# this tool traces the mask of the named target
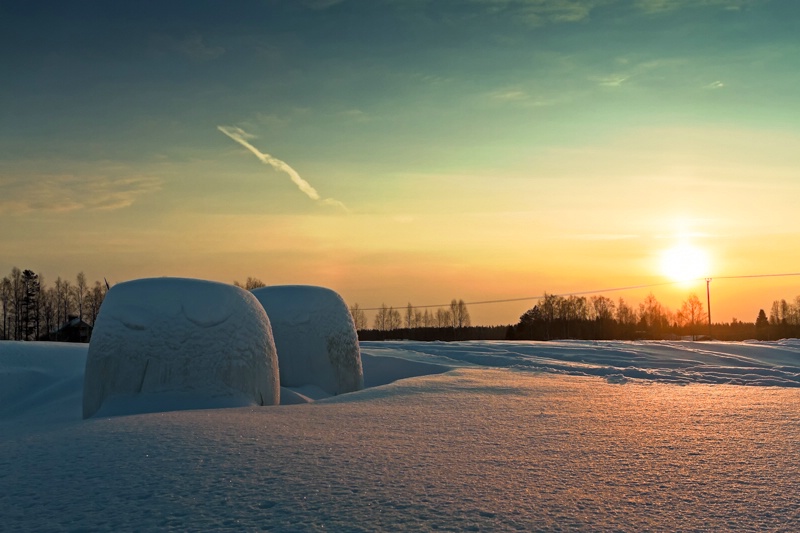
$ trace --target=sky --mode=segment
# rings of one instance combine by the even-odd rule
[[[759,308],[800,295],[800,277],[722,279],[731,276],[800,272],[800,227],[795,222],[800,191],[800,39],[797,35],[800,5],[792,0],[317,0],[226,2],[0,2],[0,272],[29,267],[51,281],[83,271],[90,280],[106,278],[112,283],[143,277],[180,276],[231,282],[253,276],[268,284],[310,284],[330,287],[361,307],[447,304],[453,298],[474,302],[665,283],[660,259],[668,249],[687,243],[708,256],[714,320],[754,320]],[[693,291],[705,297],[706,283],[701,281],[605,294],[638,302],[650,291],[673,310]],[[513,324],[535,300],[470,307],[474,324]]]

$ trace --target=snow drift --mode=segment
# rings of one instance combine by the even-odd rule
[[[40,423],[45,420],[51,423],[66,420],[80,420],[82,394],[87,348],[86,344],[43,342],[0,341],[0,420],[11,417],[23,418],[32,424]]]
[[[84,380],[83,418],[90,417],[103,407],[101,414],[113,414],[242,405],[274,405],[279,403],[278,363],[269,320],[263,308],[252,294],[237,287],[201,280],[174,278],[158,278],[137,280],[116,285],[108,293],[98,316],[87,356]]]
[[[278,355],[281,385],[285,387],[301,387],[307,385],[314,385],[331,394],[341,394],[362,389],[364,382],[362,365],[357,334],[349,309],[339,294],[332,290],[322,287],[297,285],[293,286],[275,286],[256,289],[252,292],[266,310],[271,323]]]

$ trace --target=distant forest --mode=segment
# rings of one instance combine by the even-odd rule
[[[595,340],[671,340],[689,338],[695,339],[740,340],[752,339],[769,340],[800,336],[800,295],[791,303],[785,300],[773,301],[769,315],[762,309],[755,313],[755,322],[744,322],[734,319],[730,322],[712,323],[709,329],[705,306],[696,294],[690,294],[675,313],[660,303],[651,292],[636,308],[620,298],[616,301],[604,296],[562,296],[547,294],[521,316],[517,324],[505,326],[477,327],[470,326],[466,304],[461,300],[453,300],[449,309],[440,308],[435,313],[423,312],[409,304],[402,314],[399,310],[382,306],[377,315],[372,328],[368,327],[364,312],[356,303],[351,309],[361,340],[391,340],[402,339],[427,341],[434,340],[545,340],[568,339]],[[452,310],[457,305],[467,317],[466,323],[460,324],[453,317]]]
[[[637,308],[627,304],[622,297],[616,302],[604,296],[586,297],[546,295],[533,307],[524,313],[517,324],[508,328],[507,338],[540,340],[559,339],[613,339],[630,340],[641,339],[664,340],[683,338],[729,340],[744,340],[748,339],[769,340],[800,336],[800,296],[796,297],[793,304],[783,300],[773,302],[769,316],[762,309],[755,313],[755,322],[743,322],[734,318],[731,322],[712,323],[709,328],[707,312],[703,303],[695,294],[690,294],[675,313],[659,302],[651,292]]]
[[[568,339],[597,340],[675,339],[684,338],[731,340],[759,339],[770,340],[800,336],[800,295],[791,302],[784,299],[773,301],[769,314],[762,309],[756,315],[754,322],[744,322],[734,319],[728,323],[712,323],[709,329],[704,303],[694,294],[690,294],[675,313],[659,302],[652,293],[635,308],[622,298],[615,301],[605,296],[562,296],[547,294],[523,314],[516,324],[500,326],[473,326],[465,300],[453,299],[449,306],[432,310],[416,307],[410,303],[402,310],[382,305],[377,311],[371,328],[364,311],[356,302],[350,309],[360,340],[391,340],[402,339],[426,341],[483,340],[545,340]],[[0,325],[0,340],[68,340],[62,333],[69,324],[94,325],[109,286],[105,281],[88,282],[83,272],[77,274],[74,281],[57,277],[51,286],[47,285],[42,275],[15,267],[0,282],[0,302],[2,306],[2,321]],[[248,290],[265,286],[258,278],[247,278],[245,283],[233,283]]]

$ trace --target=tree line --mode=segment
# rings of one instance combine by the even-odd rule
[[[350,309],[360,340],[383,340],[398,339],[421,340],[543,340],[566,339],[605,340],[656,340],[690,338],[694,339],[741,340],[751,339],[768,340],[800,336],[800,295],[792,302],[783,299],[772,302],[769,315],[761,308],[754,322],[744,322],[734,318],[729,322],[715,322],[709,326],[706,306],[696,293],[690,293],[675,312],[661,303],[652,292],[638,305],[627,303],[622,297],[615,300],[602,295],[588,296],[563,296],[546,294],[531,308],[521,315],[518,323],[505,326],[472,326],[466,304],[461,300],[452,300],[450,306],[432,311],[415,308],[410,302],[403,311],[383,305],[377,310],[371,329],[364,310],[356,302]]]
[[[583,297],[546,294],[531,308],[521,315],[518,323],[507,327],[506,339],[525,340],[577,339],[597,340],[672,339],[689,337],[693,339],[710,337],[721,340],[743,340],[747,339],[774,340],[781,338],[800,336],[800,295],[793,304],[783,300],[773,302],[769,319],[763,309],[758,312],[755,322],[741,322],[735,318],[729,323],[709,323],[704,304],[696,294],[691,293],[675,312],[661,304],[651,292],[638,307],[630,306],[622,297],[616,301],[604,296]]]
[[[97,280],[89,284],[83,271],[77,274],[74,281],[57,277],[52,287],[46,285],[44,276],[29,269],[22,270],[14,266],[10,274],[4,277],[0,283],[0,303],[2,307],[2,321],[0,325],[0,340],[66,340],[56,333],[72,319],[78,319],[93,327],[96,321],[102,303],[110,287],[106,281],[101,282]],[[249,290],[266,286],[262,281],[254,277],[247,277],[244,284],[234,280],[233,285]]]
[[[357,302],[349,308],[360,340],[384,340],[403,339],[429,341],[440,340],[486,340],[503,338],[497,327],[473,327],[467,305],[463,299],[453,299],[449,306],[432,309],[416,307],[409,303],[402,311],[382,304],[375,315],[371,329],[364,311]]]
[[[405,308],[395,309],[384,304],[377,310],[371,329],[364,309],[356,303],[349,308],[361,340],[375,340],[404,338],[418,340],[481,340],[622,339],[665,339],[709,336],[721,340],[742,340],[746,339],[773,340],[790,337],[800,337],[800,295],[792,301],[777,300],[772,303],[769,315],[761,308],[754,322],[742,322],[735,318],[729,323],[714,323],[709,327],[705,306],[696,294],[690,293],[675,312],[661,304],[651,292],[639,306],[630,305],[622,298],[616,300],[600,295],[587,297],[546,294],[531,308],[524,312],[516,324],[505,326],[472,326],[469,311],[463,299],[453,299],[449,306],[432,309],[415,307],[409,302]],[[54,338],[50,335],[72,319],[79,319],[93,327],[109,286],[106,282],[94,281],[91,285],[83,272],[78,273],[73,281],[57,277],[52,286],[46,285],[44,275],[15,267],[0,282],[0,303],[2,307],[2,321],[0,325],[0,340],[34,340]],[[250,290],[266,285],[258,278],[248,277],[244,283],[233,281],[234,285]]]
[[[506,339],[507,325],[499,326],[471,326],[459,328],[445,327],[428,327],[402,328],[391,330],[361,329],[357,333],[360,341],[410,340],[419,341],[451,341],[488,340],[502,340]]]
[[[10,273],[0,281],[0,303],[2,307],[2,323],[0,323],[0,340],[35,340],[47,338],[71,319],[77,318],[93,326],[108,288],[107,284],[96,281],[92,284],[88,283],[85,274],[81,272],[76,275],[74,282],[57,277],[52,286],[48,286],[45,282],[44,276],[29,269],[22,270],[14,266]]]
[[[767,335],[766,339],[775,339],[793,337],[800,337],[800,295],[795,297],[794,302],[788,302],[784,299],[773,301],[768,320],[764,311],[760,310],[756,323],[761,329],[761,333]]]
[[[463,299],[453,299],[448,307],[440,307],[434,311],[429,311],[426,307],[423,311],[409,303],[403,311],[382,304],[375,316],[372,329],[379,331],[392,331],[402,329],[431,328],[465,328],[471,326],[471,318],[466,304]],[[368,322],[365,311],[356,303],[349,308],[357,330],[369,330]]]

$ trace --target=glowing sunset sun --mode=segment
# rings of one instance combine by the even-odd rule
[[[682,243],[664,251],[661,258],[661,270],[664,275],[675,281],[687,281],[707,276],[709,272],[709,261],[708,254],[704,251],[690,244]]]

